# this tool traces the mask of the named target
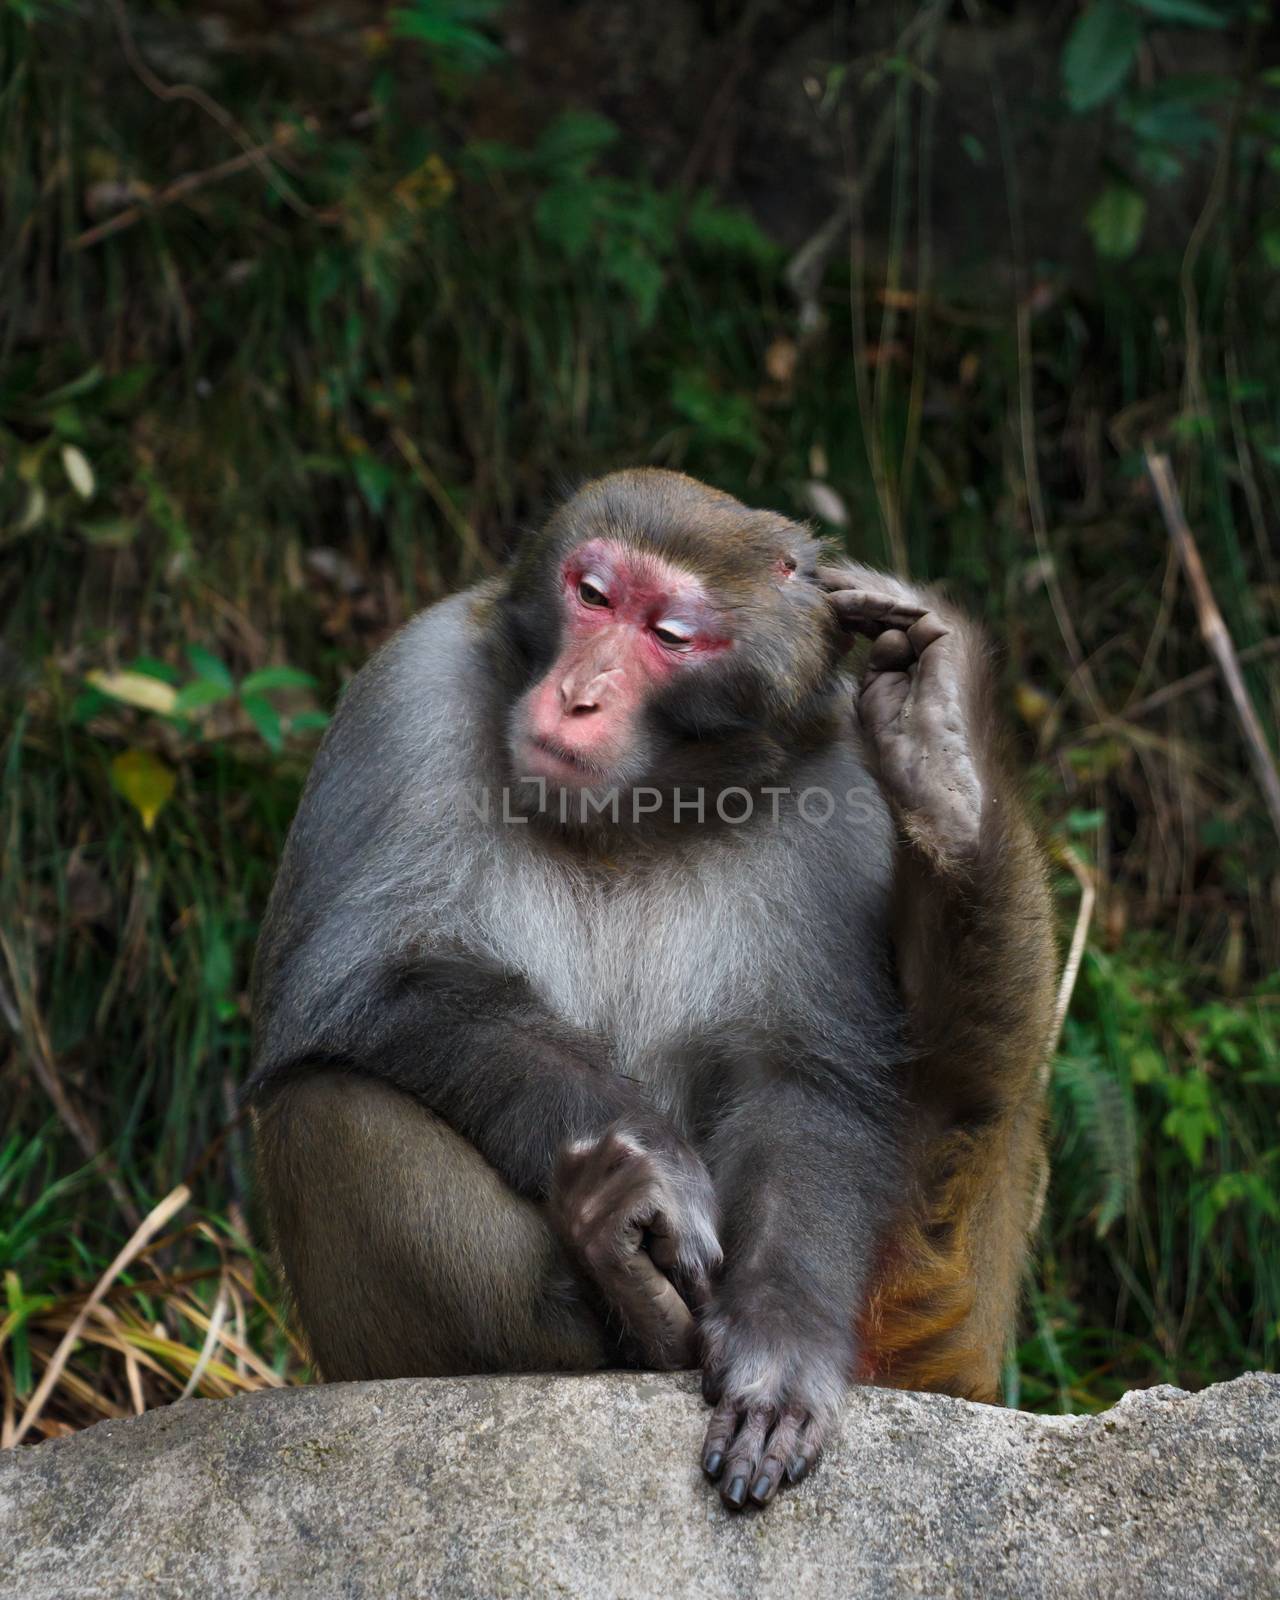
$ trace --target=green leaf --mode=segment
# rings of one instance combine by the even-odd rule
[[[1064,47],[1062,69],[1067,104],[1077,113],[1092,109],[1114,96],[1126,80],[1133,67],[1141,37],[1141,27],[1135,15],[1117,0],[1096,0],[1075,23]]]
[[[1077,834],[1092,831],[1101,825],[1105,818],[1105,809],[1093,809],[1091,810],[1073,810],[1068,813],[1066,820],[1067,832]]]
[[[278,753],[283,747],[284,740],[280,715],[272,704],[260,696],[251,694],[242,697],[241,704],[263,740],[272,751]]]
[[[138,523],[125,518],[111,518],[85,522],[77,522],[76,531],[87,543],[104,548],[123,548],[133,542],[141,529]]]
[[[171,796],[176,782],[174,771],[157,756],[148,750],[134,749],[122,753],[113,758],[110,770],[114,786],[138,812],[146,830],[151,831],[159,814]]]
[[[1184,171],[1184,162],[1164,146],[1153,144],[1141,144],[1138,150],[1135,163],[1138,174],[1151,183],[1160,186],[1167,186],[1177,181]]]
[[[208,679],[196,679],[178,692],[172,708],[174,714],[185,715],[202,710],[228,699],[233,692],[231,688]]]
[[[362,495],[375,516],[381,515],[388,495],[395,482],[395,473],[387,464],[370,455],[362,454],[353,457],[352,462],[354,474]]]
[[[713,440],[752,452],[759,450],[760,441],[756,426],[754,409],[748,396],[740,393],[727,393],[714,389],[704,373],[697,369],[689,369],[675,374],[671,397],[674,408]]]
[[[152,677],[175,688],[179,685],[181,678],[181,671],[171,664],[149,656],[142,655],[134,659],[129,665],[129,671]]]
[[[1260,237],[1260,245],[1264,259],[1269,267],[1280,270],[1280,224],[1274,224],[1264,229]]]
[[[303,711],[290,717],[288,723],[290,733],[300,733],[325,730],[331,720],[328,713],[317,709]]]
[[[553,185],[540,196],[535,209],[535,222],[540,234],[548,243],[558,246],[571,259],[576,259],[584,253],[593,236],[596,214],[596,198],[592,184],[567,180]]]
[[[1133,96],[1121,110],[1121,118],[1138,139],[1193,152],[1217,138],[1218,129],[1208,118],[1198,112],[1192,103],[1166,95],[1156,96]]]
[[[1214,1107],[1210,1082],[1201,1072],[1187,1077],[1169,1079],[1167,1086],[1173,1106],[1162,1121],[1162,1130],[1181,1145],[1192,1168],[1198,1168],[1202,1162],[1207,1141],[1221,1132],[1221,1121]]]
[[[266,690],[279,689],[314,689],[317,681],[310,673],[287,665],[281,665],[262,669],[247,676],[240,685],[242,695],[256,695]]]
[[[973,164],[980,167],[986,165],[987,157],[985,147],[977,136],[970,132],[966,132],[961,136],[960,143],[962,148]]]
[[[1099,254],[1110,259],[1125,259],[1133,254],[1141,237],[1146,215],[1146,200],[1132,185],[1114,181],[1106,186],[1087,214],[1086,223]]]
[[[1182,23],[1193,26],[1220,28],[1226,27],[1233,19],[1226,11],[1202,0],[1132,0],[1133,4],[1161,21],[1173,23]]]
[[[717,204],[709,191],[702,191],[696,198],[686,219],[686,231],[689,238],[702,249],[755,261],[768,262],[778,253],[776,247],[745,209]]]
[[[234,981],[234,955],[231,943],[221,926],[213,925],[206,934],[202,976],[202,985],[205,995],[215,1002],[230,998]]]
[[[103,367],[96,365],[66,384],[42,397],[37,403],[41,409],[52,409],[73,399],[81,398],[98,387],[103,377]]]
[[[390,27],[393,35],[418,41],[444,56],[453,58],[459,67],[474,71],[502,58],[503,52],[500,46],[474,25],[488,21],[499,11],[503,0],[410,0],[390,13]]]
[[[626,291],[634,306],[637,318],[643,328],[652,323],[665,280],[663,270],[647,249],[628,245],[610,250],[604,262],[607,277]]]
[[[228,691],[234,690],[234,681],[230,670],[222,660],[200,645],[189,645],[186,652],[188,660],[200,679],[213,683]]]
[[[73,699],[70,711],[70,719],[73,726],[83,726],[94,717],[99,715],[109,708],[112,702],[109,697],[94,689],[87,689]]]
[[[1150,1046],[1144,1046],[1132,1051],[1129,1057],[1129,1068],[1132,1081],[1138,1084],[1146,1084],[1155,1083],[1165,1076],[1165,1062],[1160,1053]]]
[[[534,150],[535,159],[543,168],[562,175],[583,175],[596,156],[616,142],[619,136],[618,127],[606,117],[591,111],[569,110],[556,119],[540,136]]]

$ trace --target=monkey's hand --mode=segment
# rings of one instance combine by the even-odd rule
[[[721,1264],[715,1195],[710,1176],[698,1155],[673,1131],[657,1123],[643,1125],[617,1122],[597,1139],[567,1142],[559,1151],[549,1207],[553,1225],[624,1324],[646,1366],[659,1370],[675,1370],[697,1365],[696,1312],[709,1298],[711,1276]]]
[[[973,858],[978,848],[985,795],[973,703],[981,672],[981,649],[963,620],[948,612],[930,608],[926,597],[901,586],[881,592],[854,586],[863,576],[838,569],[819,569],[843,629],[873,639],[858,703],[860,720],[877,756],[881,779],[909,836],[939,863],[961,865]]]
[[[702,1447],[702,1469],[719,1484],[721,1498],[730,1509],[741,1509],[749,1498],[755,1505],[768,1505],[783,1482],[796,1483],[812,1469],[839,1410],[853,1362],[851,1332],[838,1325],[805,1329],[808,1319],[797,1303],[771,1303],[768,1293],[755,1296],[736,1313],[714,1303],[704,1321],[704,1397],[715,1407]]]

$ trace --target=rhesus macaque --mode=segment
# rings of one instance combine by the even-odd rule
[[[941,598],[855,564],[828,564],[805,529],[671,472],[637,469],[589,482],[523,545],[506,575],[431,608],[403,629],[351,684],[319,753],[285,851],[258,952],[253,1102],[261,1191],[279,1258],[312,1353],[326,1379],[630,1366],[701,1369],[712,1412],[701,1460],[729,1507],[764,1503],[812,1468],[850,1382],[880,1382],[994,1401],[1046,1172],[1040,1068],[1049,1029],[1054,961],[1044,869],[1001,750],[985,644]],[[873,639],[860,688],[841,669],[850,635]]]

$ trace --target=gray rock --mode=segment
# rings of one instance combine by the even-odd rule
[[[581,1377],[504,1377],[340,1385],[178,1405],[0,1456],[0,1596],[27,1599],[112,1596],[572,1596],[815,1600],[851,1596],[1280,1596],[1280,1376],[1251,1375],[1194,1395],[1167,1387],[1132,1393],[1102,1417],[1052,1419],[928,1396],[865,1388],[851,1398],[842,1434],[815,1475],[762,1514],[729,1515],[701,1477],[695,1459],[705,1413],[691,1378],[612,1374]]]

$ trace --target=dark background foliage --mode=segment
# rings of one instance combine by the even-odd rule
[[[0,1419],[5,1441],[55,1432],[186,1393],[223,1394],[306,1375],[259,1249],[234,1103],[248,1045],[247,983],[255,930],[298,789],[336,691],[412,610],[490,569],[566,481],[623,462],[671,464],[815,524],[864,558],[948,583],[1000,643],[1004,708],[1019,728],[1057,878],[1064,940],[1088,932],[1053,1072],[1055,1179],[1008,1398],[1037,1408],[1095,1408],[1134,1383],[1207,1381],[1274,1360],[1280,1340],[1280,858],[1237,715],[1212,664],[1144,462],[1147,446],[1172,458],[1190,526],[1268,737],[1277,726],[1280,599],[1280,35],[1263,0],[1090,0],[1090,4],[817,4],[807,0],[405,0],[404,4],[4,0],[0,7],[0,569],[3,827],[0,864]]]

